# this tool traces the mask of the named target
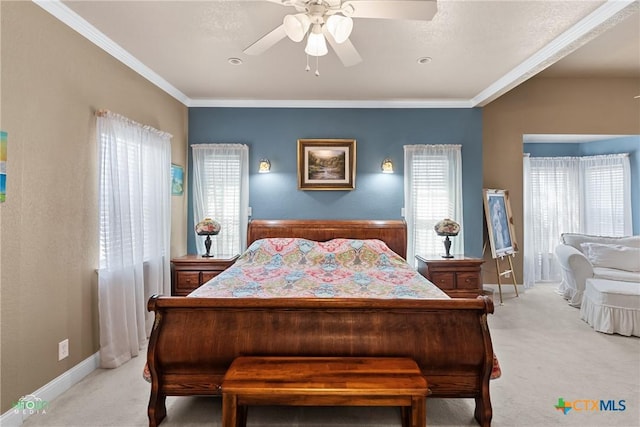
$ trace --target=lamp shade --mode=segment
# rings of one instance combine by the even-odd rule
[[[210,218],[206,218],[201,221],[195,226],[196,233],[199,235],[217,235],[220,231],[221,227],[220,223]]]
[[[258,173],[266,173],[270,172],[271,165],[268,159],[261,159],[259,165]]]
[[[326,44],[326,40],[321,30],[321,26],[315,23],[310,33],[309,33],[306,47],[304,52],[311,56],[323,56],[328,53],[328,49]]]
[[[460,230],[460,225],[456,222],[447,218],[440,221],[435,224],[434,229],[437,235],[442,236],[457,236]]]
[[[387,158],[385,159],[384,159],[381,165],[382,172],[385,173],[389,174],[393,173],[393,164],[391,160],[392,159]]]
[[[310,20],[306,13],[300,13],[298,14],[285,16],[283,21],[285,33],[292,41],[297,42],[302,41],[310,26]]]
[[[349,37],[352,31],[353,27],[353,20],[349,17],[344,16],[340,15],[331,15],[326,22],[327,29],[334,39],[338,44],[345,42]]]

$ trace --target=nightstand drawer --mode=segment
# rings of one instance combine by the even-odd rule
[[[456,288],[461,289],[479,289],[480,281],[479,275],[476,273],[461,272],[456,274]]]
[[[200,285],[200,272],[176,272],[176,278],[175,289],[174,293],[181,296],[185,295],[189,293]]]
[[[199,255],[187,255],[171,259],[172,275],[172,295],[179,296],[186,296],[200,286],[218,275],[234,263],[237,259],[239,255],[218,258],[208,257],[203,257]]]
[[[455,289],[455,273],[451,272],[440,272],[436,273],[432,273],[430,281],[441,289]]]
[[[483,289],[482,285],[481,268],[483,260],[478,258],[472,258],[461,256],[455,256],[452,258],[445,258],[437,256],[426,257],[420,255],[416,255],[417,265],[418,272],[437,286],[451,297],[468,298],[474,298],[482,293]]]
[[[201,283],[203,284],[207,282],[213,278],[217,276],[218,276],[221,271],[211,272],[204,272],[204,271],[200,274],[202,274],[202,278]]]

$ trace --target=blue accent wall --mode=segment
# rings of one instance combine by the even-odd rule
[[[632,227],[634,235],[640,235],[640,135],[621,137],[582,143],[525,143],[523,147],[525,152],[534,157],[575,156],[588,156],[610,154],[629,153],[631,178]]]
[[[250,179],[249,204],[252,208],[253,218],[264,219],[400,219],[404,203],[403,174],[404,144],[462,144],[465,251],[468,256],[482,257],[483,208],[482,199],[482,109],[326,109],[270,108],[189,108],[189,145],[203,143],[241,143],[249,145]],[[297,189],[297,139],[331,139],[335,138],[356,139],[356,189],[351,191],[303,191]],[[271,174],[257,174],[258,163],[261,158],[268,158],[271,163]],[[386,156],[393,160],[394,174],[382,174],[380,170],[381,162]],[[193,230],[192,191],[188,192],[188,228]],[[188,233],[188,253],[195,253],[194,233]],[[190,172],[192,168],[190,148],[188,158]],[[192,188],[191,175],[187,186]]]

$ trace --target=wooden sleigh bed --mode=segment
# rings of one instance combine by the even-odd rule
[[[242,355],[279,356],[341,356],[409,357],[415,360],[428,382],[430,397],[453,398],[474,398],[476,406],[474,416],[481,426],[490,426],[492,414],[489,385],[493,361],[493,351],[486,315],[493,312],[493,302],[487,297],[481,296],[476,299],[405,299],[335,298],[212,298],[153,296],[148,303],[148,309],[155,312],[155,320],[148,347],[148,366],[151,377],[151,393],[148,408],[149,426],[157,426],[166,417],[165,396],[221,395],[220,385],[227,369],[235,358]],[[321,242],[336,238],[365,239],[380,239],[402,258],[406,256],[406,225],[403,221],[335,220],[254,220],[249,224],[248,243],[265,238],[298,237]]]

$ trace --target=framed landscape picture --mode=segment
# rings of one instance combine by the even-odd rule
[[[356,162],[356,141],[352,139],[298,139],[298,188],[304,190],[355,190]]]
[[[483,197],[486,222],[491,249],[493,258],[503,257],[518,252],[518,247],[515,238],[515,233],[513,225],[513,219],[510,206],[508,190],[483,189]]]

